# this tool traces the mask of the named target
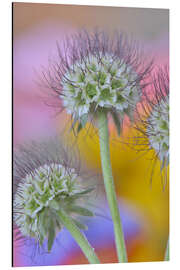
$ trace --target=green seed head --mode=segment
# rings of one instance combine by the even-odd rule
[[[150,82],[144,90],[142,98],[143,102],[136,108],[135,119],[135,125],[134,125],[136,132],[135,137],[133,137],[133,145],[137,146],[137,151],[150,151],[152,155],[150,159],[150,164],[152,161],[152,169],[150,177],[150,182],[155,174],[155,169],[160,168],[161,179],[163,180],[163,189],[167,182],[168,176],[169,154],[169,89],[169,69],[168,65],[164,65],[155,69],[152,74]]]
[[[104,110],[112,116],[119,134],[120,127],[125,115],[129,116],[130,120],[133,120],[136,104],[141,100],[141,93],[146,84],[145,81],[152,67],[152,60],[147,59],[137,41],[127,37],[124,33],[115,32],[112,36],[103,31],[97,29],[90,32],[83,30],[67,38],[64,42],[62,46],[58,46],[58,57],[51,62],[48,69],[43,72],[43,81],[46,87],[51,88],[58,101],[62,101],[61,105],[66,109],[67,113],[71,115],[73,122],[72,126],[75,127],[76,121],[79,125],[77,131],[79,132],[86,123],[90,117],[92,124],[92,119],[96,118],[98,111]]]
[[[124,61],[107,53],[97,56],[93,55],[89,55],[81,61],[76,61],[68,71],[64,75],[64,79],[62,83],[62,97],[64,106],[69,114],[74,114],[80,118],[84,115],[94,111],[99,108],[113,109],[122,114],[127,113],[133,108],[140,99],[140,87],[137,83],[138,76],[131,66],[126,64]]]
[[[159,158],[163,163],[163,167],[165,165],[167,166],[169,163],[169,96],[166,96],[166,98],[162,99],[158,104],[154,106],[152,111],[147,121],[148,125],[147,128],[147,132],[151,147],[155,150]]]
[[[16,169],[16,174],[19,175],[28,168],[29,173],[26,173],[25,177],[20,180],[17,186],[13,202],[14,222],[23,236],[33,238],[34,238],[41,246],[46,238],[48,241],[48,250],[50,251],[57,233],[61,230],[62,226],[58,213],[59,210],[64,210],[80,229],[88,229],[76,219],[78,215],[93,216],[93,213],[89,210],[81,206],[84,201],[86,194],[92,191],[92,188],[88,189],[82,187],[82,182],[81,177],[77,174],[75,169],[70,167],[65,166],[58,163],[50,163],[50,159],[54,160],[50,155],[48,161],[48,151],[47,154],[47,164],[42,164],[40,167],[36,166],[39,162],[42,153],[42,160],[44,156],[41,150],[38,154],[34,153],[31,158],[27,155],[30,154],[27,147],[25,154],[19,155],[19,161],[18,156],[16,161],[18,165]],[[24,161],[20,158],[24,156]],[[34,160],[31,160],[33,156]]]

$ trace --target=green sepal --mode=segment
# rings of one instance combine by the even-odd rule
[[[60,231],[62,227],[61,228],[61,224],[58,216],[58,214],[55,219],[56,223],[57,226]]]
[[[166,165],[166,167],[167,167],[169,163],[169,158],[163,158],[163,162],[162,160],[160,169],[161,173],[162,171]]]
[[[79,120],[79,123],[77,129],[77,135],[81,130],[86,124],[88,120],[88,114],[85,114],[81,116]]]
[[[52,210],[51,209],[54,218],[54,222],[55,222],[57,227],[59,230],[59,232],[62,228],[61,221],[59,218],[58,211],[54,210],[56,209]],[[58,210],[59,210],[60,207],[58,207]]]
[[[72,219],[76,226],[81,230],[88,230],[88,227],[75,219]]]
[[[88,114],[85,114],[81,116],[80,121],[83,127],[85,126],[88,120]]]
[[[54,225],[53,221],[51,220],[50,226],[48,232],[48,252],[50,252],[52,248],[53,243],[55,238],[55,234]]]
[[[85,208],[78,206],[74,206],[76,205],[72,206],[68,206],[70,207],[68,209],[72,212],[76,213],[83,216],[94,216],[94,214],[89,210]]]
[[[80,132],[83,127],[81,123],[81,121],[78,125],[77,130],[77,134]]]
[[[44,237],[41,233],[40,235],[39,242],[40,246],[42,246],[44,241]]]
[[[94,189],[95,188],[90,188],[83,191],[79,192],[78,192],[75,194],[70,197],[73,198],[83,195],[87,194],[93,191]]]
[[[41,233],[43,236],[46,235],[47,235],[48,228],[48,224],[46,223],[48,223],[48,219],[47,210],[42,211],[39,215],[39,225]]]
[[[121,128],[121,124],[117,113],[115,112],[111,112],[111,113],[114,123],[115,124],[118,136],[120,136]]]
[[[73,120],[72,124],[69,130],[70,131],[74,130],[75,126],[79,119],[78,116],[75,115],[74,119]]]

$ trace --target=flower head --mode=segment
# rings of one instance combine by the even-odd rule
[[[151,146],[156,152],[159,158],[163,163],[163,167],[165,163],[167,167],[168,163],[169,165],[169,96],[165,96],[157,105],[154,105],[153,109],[148,119],[147,120],[147,132],[149,140]]]
[[[141,123],[137,125],[140,132],[147,138],[148,142],[148,147],[155,150],[156,154],[159,159],[161,163],[161,169],[168,166],[169,162],[169,76],[168,69],[164,67],[165,68],[160,68],[158,72],[154,78],[152,86],[151,91],[146,93],[145,99],[146,103],[143,107],[143,111],[140,111],[138,121]]]
[[[102,108],[113,109],[113,108],[122,113],[126,112],[130,108],[131,104],[135,104],[139,101],[140,95],[140,85],[136,85],[137,75],[129,64],[129,66],[122,60],[115,57],[111,54],[105,53],[106,54],[99,53],[96,55],[89,55],[81,61],[76,61],[68,71],[64,75],[62,82],[62,98],[64,106],[69,114],[74,114],[80,117],[91,112],[97,108]]]
[[[132,118],[136,104],[140,101],[143,82],[151,68],[152,62],[146,63],[142,52],[138,44],[134,41],[129,39],[123,34],[116,33],[111,39],[106,33],[95,30],[94,34],[83,31],[66,40],[64,44],[64,53],[59,49],[59,61],[52,62],[48,72],[44,72],[44,76],[48,85],[62,101],[63,105],[67,112],[72,115],[74,122],[79,121],[81,127],[85,125],[90,115],[94,116],[97,111],[104,109],[111,113],[116,125],[118,121],[116,121],[118,117],[123,118],[125,114]]]
[[[64,155],[62,147],[57,140],[46,143],[34,143],[30,145],[21,147],[15,155],[14,162],[14,199],[13,203],[14,217],[14,221],[20,232],[25,237],[34,238],[41,246],[46,238],[48,241],[48,251],[50,251],[57,233],[63,228],[58,214],[58,210],[63,209],[74,221],[82,230],[87,228],[76,219],[77,215],[93,216],[93,213],[89,210],[83,207],[81,207],[82,201],[86,194],[92,191],[92,188],[86,188],[82,186],[82,179],[76,167],[67,160],[67,156]]]

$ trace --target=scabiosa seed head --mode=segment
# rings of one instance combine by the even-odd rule
[[[62,101],[64,107],[69,115],[71,113],[74,123],[78,120],[82,128],[85,125],[90,115],[94,116],[98,110],[105,110],[111,113],[114,120],[119,117],[123,118],[125,114],[132,118],[136,104],[140,101],[143,82],[151,68],[152,62],[147,63],[139,46],[136,42],[127,38],[126,35],[117,33],[111,38],[105,33],[97,30],[93,33],[83,31],[66,40],[63,51],[59,48],[59,61],[52,62],[49,70],[43,73],[46,83]],[[118,121],[114,121],[116,125]]]
[[[158,104],[154,106],[152,111],[148,119],[147,120],[147,132],[149,140],[151,146],[156,152],[159,158],[163,163],[163,167],[165,163],[167,167],[168,163],[169,165],[169,96],[165,96]]]
[[[123,60],[116,58],[111,54],[105,53],[100,53],[97,55],[89,55],[81,61],[76,61],[73,65],[64,75],[62,82],[62,97],[64,106],[69,114],[74,114],[80,118],[98,108],[114,109],[122,113],[129,112],[132,104],[136,105],[140,98],[140,85],[135,83],[138,77],[138,75],[133,70],[131,66],[126,64]]]
[[[93,213],[89,210],[80,206],[86,194],[92,191],[92,188],[83,188],[82,184],[82,180],[77,169],[68,164],[66,158],[63,156],[62,149],[58,143],[53,142],[53,145],[57,148],[53,158],[53,152],[49,155],[48,151],[51,142],[40,146],[36,143],[30,146],[26,146],[21,148],[15,158],[14,175],[16,183],[18,178],[20,178],[14,189],[15,191],[13,205],[14,216],[14,221],[20,232],[23,236],[33,238],[41,245],[43,244],[45,239],[48,239],[48,251],[50,251],[57,233],[62,229],[62,225],[58,215],[58,210],[63,209],[74,221],[81,229],[86,229],[86,226],[80,223],[76,218],[77,215],[93,216]],[[36,153],[34,151],[36,147]]]
[[[145,105],[141,107],[141,112],[139,113],[138,122],[141,124],[137,124],[138,130],[147,138],[148,142],[148,147],[155,150],[156,154],[159,159],[161,163],[161,169],[168,166],[169,162],[169,75],[167,66],[162,68],[161,67],[153,78],[153,82],[150,88],[147,92],[145,96]]]

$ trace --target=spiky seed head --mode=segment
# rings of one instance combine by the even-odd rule
[[[152,78],[152,84],[148,87],[144,97],[145,105],[140,106],[140,111],[137,111],[137,122],[136,127],[140,133],[144,135],[144,139],[140,135],[138,144],[140,144],[142,139],[147,141],[148,149],[154,149],[161,163],[161,169],[168,166],[169,162],[169,73],[168,68],[169,67],[165,66],[158,69],[155,74]]]
[[[151,147],[155,150],[159,158],[162,162],[166,162],[166,166],[168,166],[169,162],[169,97],[167,96],[166,98],[161,100],[157,105],[155,105],[147,121],[148,123],[147,128],[147,132]]]
[[[78,118],[82,118],[86,114],[95,111],[99,108],[113,109],[122,114],[130,112],[132,107],[140,100],[140,85],[136,83],[138,76],[131,66],[127,64],[121,59],[114,57],[114,55],[106,53],[100,53],[97,55],[89,55],[82,60],[76,61],[64,75],[62,82],[62,96],[63,104],[69,114],[75,114]]]
[[[20,171],[29,167],[28,171],[25,175],[19,182],[17,185],[13,203],[14,221],[23,236],[33,238],[41,245],[42,245],[45,239],[48,239],[48,251],[50,251],[57,233],[61,230],[62,225],[57,212],[62,208],[71,218],[75,218],[74,222],[82,229],[86,229],[86,227],[75,219],[77,214],[82,215],[93,216],[92,212],[82,206],[82,200],[85,194],[89,193],[93,189],[84,189],[82,186],[82,180],[74,168],[68,167],[67,163],[65,167],[63,158],[60,163],[60,158],[54,162],[52,155],[48,156],[48,152],[46,153],[47,157],[46,159],[47,163],[45,163],[43,152],[48,148],[42,149],[35,149],[40,153],[32,155],[28,158],[30,162],[25,158],[20,164],[18,158],[17,159],[18,168],[15,169]],[[25,155],[30,152],[25,147],[24,151]],[[34,169],[32,171],[32,164],[34,165]],[[40,160],[42,153],[42,161]],[[25,167],[20,168],[21,165]],[[41,164],[39,167],[39,161]]]
[[[73,120],[73,127],[76,122],[79,122],[79,130],[84,127],[90,115],[92,120],[100,109],[111,113],[114,119],[123,119],[124,115],[128,115],[132,121],[136,104],[140,101],[142,89],[144,86],[144,80],[147,76],[152,66],[152,61],[146,61],[143,53],[138,43],[134,40],[130,39],[124,34],[117,32],[111,37],[103,31],[96,30],[93,32],[88,32],[84,30],[69,38],[65,41],[63,49],[58,46],[59,59],[51,62],[49,69],[43,72],[44,82],[45,86],[50,87],[57,98],[63,101],[62,103],[68,114],[71,114]],[[114,121],[115,125],[117,126],[118,121]]]

